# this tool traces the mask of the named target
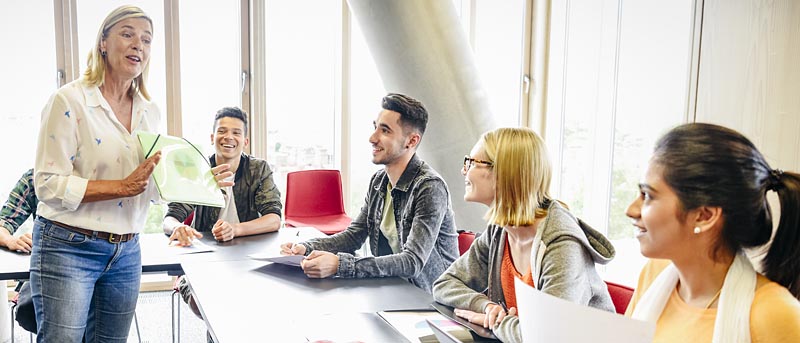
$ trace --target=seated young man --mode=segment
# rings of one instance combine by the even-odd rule
[[[401,94],[390,94],[383,98],[381,111],[374,122],[375,129],[369,140],[372,146],[372,162],[385,167],[373,175],[367,194],[367,202],[346,230],[333,236],[314,239],[298,244],[286,243],[281,246],[281,254],[307,255],[301,266],[308,277],[324,278],[333,276],[351,278],[396,276],[404,278],[416,286],[430,293],[432,284],[459,255],[456,230],[449,192],[446,184],[439,174],[416,154],[427,124],[428,113],[419,101]],[[368,239],[373,257],[356,257],[352,254]]]
[[[272,172],[266,161],[243,153],[243,149],[249,144],[248,134],[248,120],[246,112],[236,107],[225,107],[217,112],[214,121],[214,132],[209,136],[216,152],[209,159],[212,166],[228,164],[232,173],[234,185],[223,189],[226,203],[224,209],[171,202],[163,223],[164,232],[170,236],[170,241],[177,240],[179,245],[190,246],[193,239],[202,237],[203,233],[211,233],[217,241],[229,241],[239,236],[245,236],[277,231],[280,226],[282,205],[280,199],[280,193],[273,181]],[[183,277],[180,282],[181,293],[186,301],[190,301],[191,295],[186,281]],[[194,217],[190,226],[182,223],[194,211]],[[194,306],[195,313],[199,314]]]

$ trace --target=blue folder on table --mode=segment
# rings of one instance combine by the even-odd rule
[[[152,175],[162,199],[166,201],[215,207],[224,207],[225,199],[211,171],[211,166],[199,149],[183,138],[154,133],[138,132],[137,136],[146,158],[161,150],[161,159],[154,169]]]

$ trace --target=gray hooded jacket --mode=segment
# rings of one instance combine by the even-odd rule
[[[613,259],[615,252],[613,245],[600,233],[577,219],[556,201],[552,201],[547,215],[536,235],[531,253],[531,266],[536,288],[548,294],[576,303],[613,312],[614,307],[606,285],[595,269],[595,263],[605,264]],[[433,295],[436,301],[454,307],[481,313],[489,303],[505,302],[501,281],[501,268],[507,232],[501,227],[490,225],[484,233],[474,241],[468,252],[455,261],[433,285]],[[523,342],[517,316],[507,316],[493,332],[502,342]]]

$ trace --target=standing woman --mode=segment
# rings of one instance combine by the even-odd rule
[[[161,155],[157,152],[145,161],[135,132],[156,130],[160,119],[159,109],[151,102],[145,83],[149,62],[153,29],[152,20],[138,7],[124,6],[113,10],[103,22],[88,60],[88,67],[82,78],[60,88],[49,100],[43,111],[35,165],[35,190],[39,200],[38,217],[34,227],[30,274],[32,293],[38,325],[37,341],[45,342],[126,342],[138,295],[141,271],[141,262],[138,232],[143,226],[150,201],[158,197],[155,187],[148,187],[148,180]],[[214,174],[233,175],[217,168]]]
[[[658,141],[640,189],[640,195],[628,208],[627,215],[633,219],[642,254],[653,259],[643,268],[635,294],[626,314],[635,318],[656,322],[655,342],[800,342],[800,304],[796,298],[800,296],[800,175],[771,168],[762,155],[750,141],[736,131],[712,124],[685,124],[670,131]],[[777,192],[781,207],[780,222],[763,264],[764,275],[757,273],[742,249],[762,246],[769,241],[772,233],[772,217],[766,194],[771,191]]]
[[[465,177],[465,200],[485,204],[490,208],[487,214],[489,225],[485,232],[475,240],[469,250],[452,264],[434,284],[433,295],[437,301],[456,308],[455,314],[492,330],[502,342],[522,342],[516,311],[514,278],[518,277],[531,286],[551,295],[573,302],[613,312],[614,308],[606,285],[595,270],[595,263],[607,264],[614,256],[614,248],[602,234],[580,222],[563,206],[549,196],[551,170],[544,143],[536,133],[526,128],[501,128],[484,134],[464,160],[462,173]]]

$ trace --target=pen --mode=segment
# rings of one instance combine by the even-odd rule
[[[297,244],[297,242],[299,239],[299,228],[296,234],[294,242],[292,242],[290,249],[291,254],[294,254],[294,248]]]
[[[508,310],[506,305],[504,301],[500,301],[499,304],[502,308],[503,308],[504,312],[508,313]]]

